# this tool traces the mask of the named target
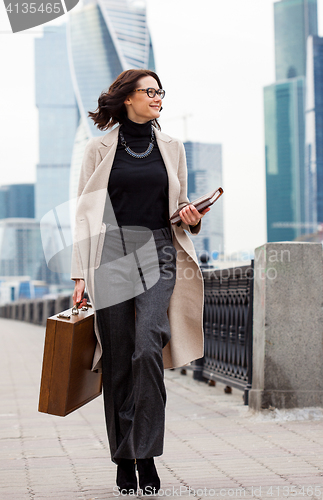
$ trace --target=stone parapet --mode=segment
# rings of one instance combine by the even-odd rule
[[[255,249],[254,274],[253,356],[253,367],[252,388],[249,394],[249,406],[256,410],[272,407],[281,408],[297,408],[323,405],[323,270],[322,245],[318,243],[282,242],[280,243],[268,243]]]

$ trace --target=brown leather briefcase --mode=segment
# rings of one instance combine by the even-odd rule
[[[102,375],[91,371],[92,362],[96,345],[96,339],[94,331],[94,313],[91,308],[83,307],[79,309],[75,307],[47,319],[39,403],[38,411],[59,416],[65,416],[84,405],[101,394],[102,388]]]

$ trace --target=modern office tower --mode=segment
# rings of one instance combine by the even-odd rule
[[[37,167],[37,178],[35,192],[35,214],[38,221],[50,210],[69,199],[69,184],[71,160],[75,135],[79,118],[79,114],[71,79],[67,50],[66,35],[66,25],[43,27],[43,37],[35,39],[35,67],[36,103],[39,114],[39,163]]]
[[[15,184],[11,185],[0,186],[0,219],[10,218],[14,217],[25,218],[34,218],[35,211],[34,208],[34,184]]]
[[[0,221],[0,277],[8,276],[25,277],[31,280],[40,280],[49,283],[56,283],[59,277],[55,273],[51,273],[47,267],[44,256],[41,241],[41,237],[39,229],[39,222],[35,219],[25,218],[7,218]]]
[[[132,68],[148,68],[154,70],[154,59],[151,41],[147,23],[145,6],[128,0],[99,0],[91,2],[87,2],[82,9],[74,10],[70,12],[68,27],[68,43],[70,67],[74,89],[80,116],[73,151],[71,171],[70,194],[71,199],[76,197],[82,158],[86,144],[91,137],[105,134],[95,127],[93,120],[88,117],[88,111],[94,111],[98,104],[98,98],[102,91],[107,90],[114,79],[124,70]]]
[[[282,0],[274,3],[275,19],[275,40],[276,78],[277,82],[264,88],[265,124],[266,189],[267,193],[267,241],[279,241],[292,240],[307,232],[306,223],[305,208],[306,204],[305,175],[305,83],[306,61],[306,43],[308,35],[317,34],[317,0]]]
[[[265,118],[265,148],[267,203],[267,231],[268,241],[291,241],[304,232],[305,209],[304,202],[304,102],[304,93],[305,77],[300,77],[287,80],[265,87],[264,92]]]
[[[0,186],[0,219],[3,219],[7,217],[8,210],[7,209],[7,199],[8,187],[6,186]]]
[[[189,141],[184,143],[186,153],[188,172],[188,196],[191,201],[205,194],[222,186],[222,146],[219,144],[209,144]],[[221,197],[211,208],[207,215],[203,220],[202,227],[200,233],[193,238],[193,241],[197,254],[203,251],[207,251],[211,258],[216,258],[217,254],[223,253],[224,249],[223,208],[223,200]]]
[[[307,52],[306,105],[306,129],[305,152],[305,165],[306,169],[305,180],[306,197],[305,214],[308,227],[307,233],[314,233],[319,225],[323,224],[323,38],[316,36],[308,38]]]
[[[305,76],[306,72],[306,49],[307,39],[309,35],[317,35],[318,30],[317,19],[317,0],[282,0],[279,2],[274,3],[275,39],[276,81],[283,80],[299,76]]]

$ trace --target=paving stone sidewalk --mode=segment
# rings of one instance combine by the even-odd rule
[[[268,412],[256,415],[243,405],[242,392],[235,390],[230,394],[224,394],[222,383],[215,387],[193,380],[191,372],[184,376],[178,371],[166,370],[167,402],[165,445],[164,454],[155,459],[162,483],[158,498],[206,499],[211,498],[282,498],[323,499],[323,410],[317,409],[288,412]],[[1,396],[0,419],[0,500],[30,500],[37,499],[78,500],[110,499],[119,497],[115,489],[116,465],[111,462],[105,428],[102,397],[98,398],[79,410],[64,418],[42,414],[37,411],[44,338],[44,327],[0,318],[0,384]]]

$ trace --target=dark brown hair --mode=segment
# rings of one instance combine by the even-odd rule
[[[132,69],[122,72],[110,86],[108,90],[102,92],[98,100],[98,108],[93,112],[88,112],[88,116],[92,118],[94,122],[100,130],[106,130],[118,123],[122,124],[127,114],[126,107],[124,103],[125,99],[136,89],[138,80],[146,76],[151,76],[157,81],[159,88],[163,88],[161,82],[157,74],[152,71],[144,69]],[[157,120],[155,118],[151,123],[160,130],[161,128]]]

